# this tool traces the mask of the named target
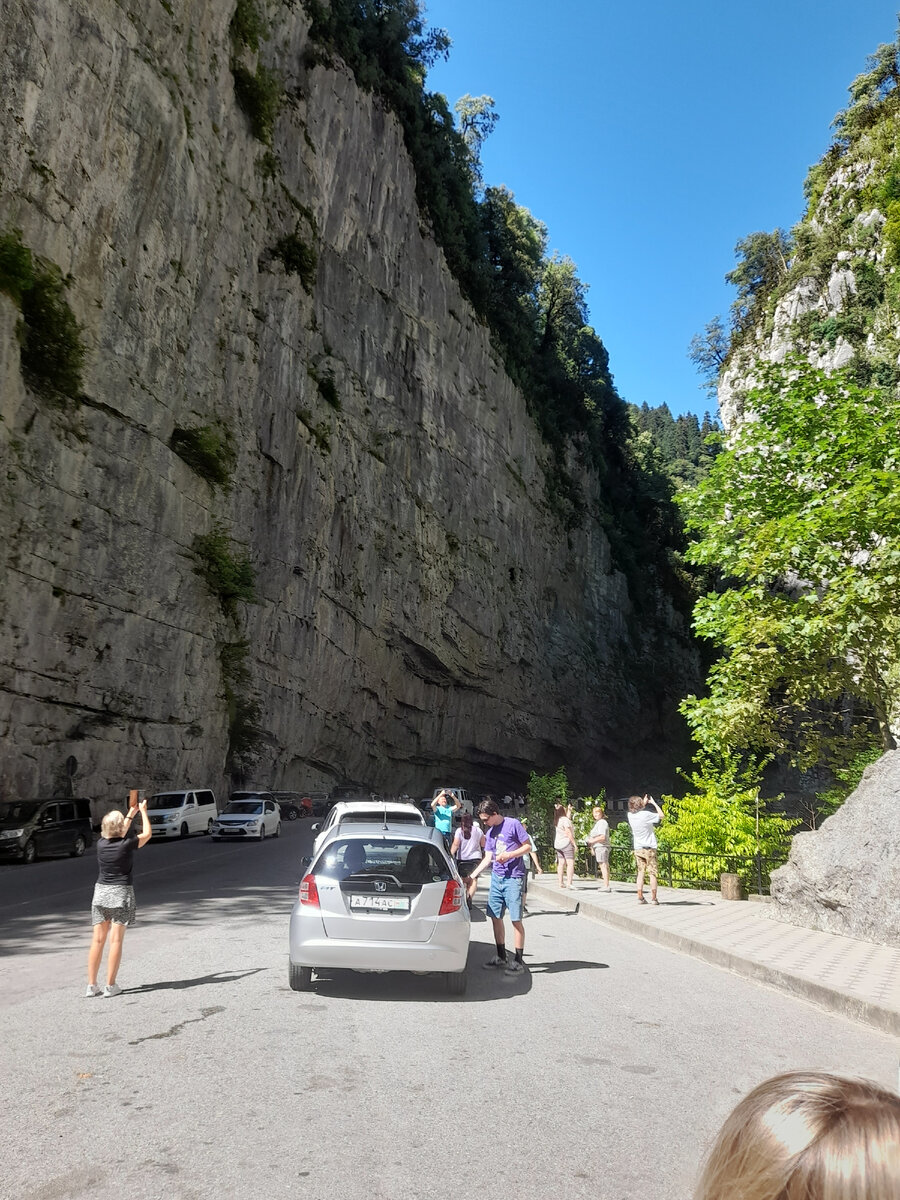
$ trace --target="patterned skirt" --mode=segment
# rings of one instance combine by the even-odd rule
[[[91,910],[93,926],[107,921],[128,926],[134,924],[136,912],[135,894],[132,886],[123,884],[110,884],[97,882],[95,886]]]

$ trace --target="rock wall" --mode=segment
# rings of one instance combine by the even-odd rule
[[[116,0],[8,0],[1,27],[0,228],[18,228],[26,245],[72,277],[68,293],[87,347],[83,398],[68,407],[51,403],[26,386],[20,367],[16,304],[0,293],[0,794],[41,794],[64,784],[67,759],[76,759],[75,791],[102,798],[136,782],[148,788],[191,780],[223,789],[235,699],[258,702],[262,737],[237,763],[247,780],[289,788],[346,779],[389,791],[421,792],[439,779],[487,789],[521,785],[529,770],[568,765],[581,787],[659,787],[669,780],[679,729],[676,700],[698,682],[698,666],[683,621],[662,598],[655,613],[637,616],[599,523],[565,534],[545,500],[545,448],[480,324],[461,295],[416,208],[413,172],[395,119],[340,66],[305,68],[306,21],[301,6],[271,6],[272,33],[261,53],[286,84],[271,151],[256,138],[235,99],[227,2],[129,6]],[[194,538],[221,528],[254,564],[257,601],[226,613],[199,573]],[[169,448],[174,429],[227,428],[238,451],[230,489],[209,485]],[[314,280],[286,272],[271,248],[291,233],[317,250]],[[223,647],[245,645],[247,678],[228,693],[222,667]]]
[[[805,927],[840,933],[891,946],[900,946],[900,873],[897,866],[897,820],[900,809],[900,751],[891,751],[866,769],[858,788],[817,831],[795,834],[788,863],[772,874],[771,890],[776,914],[784,920]]]

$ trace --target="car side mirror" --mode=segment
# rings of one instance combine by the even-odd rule
[[[311,825],[311,831],[316,832],[321,828],[321,822],[316,822]]]
[[[305,856],[300,859],[300,864],[302,872],[305,873],[311,864],[312,860],[311,856]]]

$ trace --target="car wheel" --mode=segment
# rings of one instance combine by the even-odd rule
[[[460,972],[447,972],[445,978],[447,992],[452,995],[461,995],[465,993],[467,985],[467,976],[465,971]]]
[[[82,835],[78,835],[75,840],[70,856],[79,857],[84,854],[86,847],[85,839]]]
[[[287,811],[286,815],[289,821],[293,821],[298,818],[299,814],[296,808],[290,807]]]
[[[36,857],[36,848],[33,840],[29,839],[24,846],[22,856],[22,861],[28,864],[32,863]]]
[[[207,828],[206,830],[207,834],[211,834],[213,824],[213,820],[211,817],[208,821]]]
[[[276,826],[274,834],[275,839],[276,838],[280,837],[281,833],[281,821]]]
[[[182,823],[179,833],[180,838],[184,839],[188,837],[189,833],[189,829],[187,823]]]
[[[291,963],[289,965],[289,984],[291,989],[295,991],[305,991],[310,989],[312,981],[312,968]]]
[[[259,836],[258,841],[263,842],[266,836],[265,826],[263,823],[260,828]]]

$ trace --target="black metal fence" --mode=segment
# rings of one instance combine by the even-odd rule
[[[695,889],[718,890],[720,886],[720,877],[724,872],[739,875],[744,891],[762,895],[770,894],[770,873],[787,862],[787,856],[769,856],[757,854],[747,856],[710,854],[679,851],[660,846],[658,850],[658,877],[660,885]],[[610,855],[610,875],[612,880],[629,881],[635,879],[636,865],[633,850],[613,846]],[[600,874],[592,851],[586,847],[579,847],[576,856],[576,872],[581,876],[594,877]],[[541,846],[538,851],[545,871],[555,871],[555,851],[550,847]]]

